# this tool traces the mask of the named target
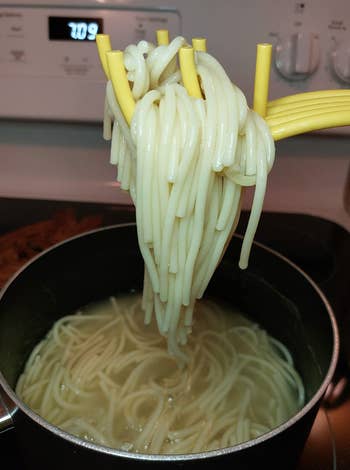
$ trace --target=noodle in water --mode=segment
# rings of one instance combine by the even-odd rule
[[[136,295],[114,298],[104,303],[90,306],[77,314],[64,317],[58,320],[48,335],[33,351],[17,384],[17,393],[34,411],[56,426],[70,433],[99,444],[134,452],[175,454],[197,452],[230,446],[256,437],[277,426],[294,414],[304,402],[304,392],[300,377],[294,369],[292,359],[286,348],[256,325],[231,308],[204,299],[197,304],[195,327],[184,349],[188,359],[187,368],[180,368],[176,359],[167,353],[165,338],[159,335],[155,321],[145,327],[140,296]]]

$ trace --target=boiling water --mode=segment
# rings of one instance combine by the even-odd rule
[[[64,317],[55,324],[47,336],[33,351],[17,384],[17,393],[32,409],[48,421],[67,432],[102,445],[140,453],[190,453],[230,446],[255,438],[284,422],[302,406],[304,401],[303,384],[293,366],[293,361],[287,349],[257,325],[228,307],[207,300],[196,303],[195,322],[187,344],[183,346],[188,359],[186,366],[181,365],[168,353],[166,339],[160,335],[155,324],[145,326],[140,295],[135,294],[122,297],[112,298],[100,303],[88,306],[76,314]]]

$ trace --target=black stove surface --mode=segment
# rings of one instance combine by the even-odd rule
[[[302,214],[263,213],[255,239],[283,254],[302,268],[320,287],[330,302],[338,321],[341,343],[341,352],[338,366],[332,383],[317,417],[296,470],[350,470],[350,464],[350,326],[350,234],[337,224],[324,219]],[[132,209],[121,206],[48,201],[39,201],[8,199],[0,199],[0,234],[18,227],[50,216],[55,210],[70,207],[83,214],[90,213],[103,215],[103,225],[134,221],[134,213]],[[2,461],[10,463],[10,468],[24,470],[28,468],[22,460],[20,451],[17,447],[15,430],[11,430],[0,435],[0,446]],[[237,232],[243,233],[249,215],[243,211]]]

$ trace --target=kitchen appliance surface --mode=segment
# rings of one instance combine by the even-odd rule
[[[115,168],[109,164],[109,143],[102,140],[102,118],[105,82],[99,66],[93,35],[97,27],[110,34],[115,48],[143,39],[153,40],[155,29],[168,27],[172,35],[207,36],[209,50],[222,62],[232,79],[242,89],[251,106],[256,43],[271,42],[274,48],[270,87],[270,99],[311,90],[349,88],[350,4],[345,0],[308,0],[304,1],[274,0],[188,0],[146,0],[30,0],[5,2],[0,0],[0,239],[6,233],[28,227],[37,222],[55,219],[57,212],[70,210],[82,217],[93,214],[102,225],[134,220],[130,197],[115,183]],[[349,127],[287,139],[276,144],[276,163],[270,175],[264,207],[256,239],[284,254],[308,273],[326,294],[338,319],[341,342],[341,354],[333,384],[319,412],[297,470],[350,469],[350,378],[350,299],[348,289],[350,278],[350,149]],[[27,469],[17,446],[15,429],[0,435],[0,447],[13,464],[13,468]],[[247,219],[251,193],[247,192],[242,218],[238,230],[242,232]],[[74,29],[79,22],[87,27],[79,33]]]

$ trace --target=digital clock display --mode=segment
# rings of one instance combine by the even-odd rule
[[[96,35],[97,34],[103,33],[103,20],[100,18],[95,18],[87,17],[89,18],[75,17],[63,17],[51,16],[48,18],[49,36],[49,40],[72,41],[95,41]]]

